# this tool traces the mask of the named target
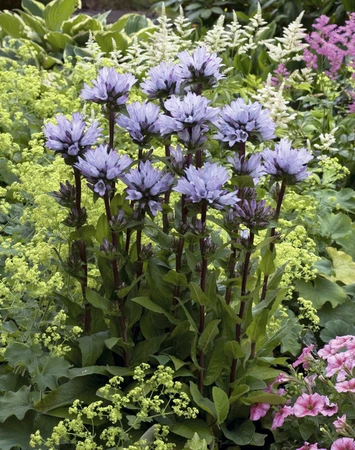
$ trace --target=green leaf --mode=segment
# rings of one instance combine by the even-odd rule
[[[165,281],[173,285],[187,287],[188,283],[185,275],[181,273],[179,273],[174,270],[171,270],[163,277],[164,281]]]
[[[38,368],[39,373],[33,376],[33,383],[35,383],[40,391],[45,391],[47,387],[52,390],[56,389],[58,386],[58,379],[64,377],[69,378],[69,370],[70,366],[69,362],[62,357],[56,356],[54,357],[48,356],[42,357],[40,361],[41,367]]]
[[[254,424],[249,420],[245,420],[241,425],[237,427],[232,431],[228,430],[226,426],[222,426],[221,428],[226,438],[238,445],[243,445],[241,446],[247,445],[252,441],[255,431]]]
[[[320,334],[322,341],[326,343],[338,336],[355,335],[355,326],[343,320],[338,319],[332,320],[326,323]]]
[[[208,450],[207,443],[205,439],[201,439],[199,435],[195,432],[192,438],[193,439],[188,440],[184,447],[183,446],[183,450]]]
[[[24,33],[24,26],[22,21],[19,17],[12,14],[8,12],[5,12],[0,14],[0,26],[3,30],[6,33],[11,36],[15,38],[19,38],[23,37]]]
[[[42,355],[42,351],[40,345],[35,345],[29,346],[25,344],[17,342],[15,342],[8,345],[4,354],[5,359],[9,362],[10,367],[15,368],[19,366],[29,368],[36,364],[36,357]]]
[[[286,403],[287,399],[280,395],[268,393],[262,392],[264,391],[261,391],[257,392],[252,392],[247,398],[243,398],[243,400],[242,400],[244,404],[249,405],[257,403],[267,403],[271,405],[283,405]]]
[[[105,341],[108,337],[108,331],[103,331],[87,336],[83,336],[78,339],[78,344],[81,351],[82,357],[82,366],[90,366],[94,365],[97,360],[102,353],[106,346]]]
[[[44,25],[44,21],[41,19],[33,16],[22,11],[19,11],[19,13],[24,22],[41,38],[45,37],[44,36],[48,31],[48,30]]]
[[[268,276],[275,272],[275,265],[274,260],[275,256],[274,253],[267,249],[261,260],[259,264],[259,268],[264,274]]]
[[[145,361],[146,361],[148,356],[156,354],[159,350],[162,343],[168,335],[166,334],[154,337],[141,342],[136,345],[134,349],[131,364],[132,366],[136,366]]]
[[[197,385],[192,382],[190,382],[190,392],[193,399],[197,406],[208,413],[212,416],[217,419],[217,412],[215,406],[213,402],[207,398],[204,398],[199,391]]]
[[[0,398],[0,422],[3,422],[11,416],[13,415],[17,417],[17,419],[22,420],[28,410],[34,409],[33,403],[33,399],[34,395],[31,391],[31,386],[23,386],[16,392],[6,392],[5,395]]]
[[[352,228],[351,226],[352,224],[350,217],[342,213],[335,214],[331,213],[324,216],[319,216],[320,224],[320,234],[323,236],[330,237],[335,240],[342,238],[351,232]]]
[[[212,390],[212,396],[216,411],[217,417],[217,424],[220,424],[224,422],[227,418],[229,410],[229,403],[228,396],[225,391],[221,389],[218,387],[214,386]]]
[[[30,14],[39,17],[43,19],[45,6],[41,2],[34,0],[22,0],[21,4],[22,8]]]
[[[53,0],[45,6],[44,15],[45,22],[49,29],[54,31],[58,31],[61,29],[63,22],[69,19],[71,15],[76,11],[77,0]]]
[[[202,333],[199,339],[198,344],[198,349],[202,351],[202,352],[206,354],[207,353],[212,349],[214,341],[214,338],[218,335],[219,331],[218,326],[221,321],[220,319],[215,319],[217,320],[212,320],[206,327],[204,331]]]
[[[29,449],[29,442],[31,433],[35,432],[33,425],[35,418],[33,412],[29,412],[26,416],[24,420],[18,420],[13,416],[0,425],[0,446],[1,450],[13,450],[18,448],[24,450]]]
[[[203,292],[201,288],[198,284],[194,282],[190,282],[189,284],[191,295],[191,299],[197,303],[202,306],[206,306],[210,304],[211,303],[209,297]]]
[[[62,407],[71,405],[77,399],[81,400],[88,404],[97,399],[96,394],[97,389],[102,386],[102,377],[100,376],[92,375],[83,377],[75,378],[60,386],[56,390],[52,391],[41,399],[41,400],[34,404],[36,410],[43,413],[50,413],[50,411]]]
[[[128,41],[123,35],[123,34],[117,31],[99,31],[95,33],[95,38],[97,42],[101,48],[103,52],[108,53],[113,51],[114,47],[112,41],[115,41],[116,49],[123,52],[127,49],[128,45]]]
[[[300,296],[308,300],[312,301],[313,305],[316,309],[321,309],[326,302],[330,302],[333,308],[340,304],[345,302],[347,298],[345,291],[340,286],[333,282],[324,278],[318,277],[312,282],[306,282],[302,280],[297,280],[295,284],[296,290],[299,292]]]
[[[46,34],[45,34],[44,38],[50,45],[55,51],[58,50],[64,50],[64,49],[67,44],[74,45],[75,45],[75,42],[69,35],[58,32],[53,31]]]
[[[226,353],[228,353],[232,355],[233,359],[243,358],[245,355],[245,354],[239,342],[235,341],[227,341],[225,345],[225,349]]]
[[[355,279],[355,263],[353,261],[351,256],[344,252],[331,247],[327,247],[327,251],[332,260],[334,271],[334,276],[327,277],[333,282],[340,281],[346,285],[354,283]]]
[[[163,314],[168,318],[171,323],[177,324],[178,320],[172,316],[169,312],[165,311],[162,307],[153,302],[149,297],[136,297],[129,300],[130,301],[136,303],[153,312]]]
[[[245,393],[249,392],[250,388],[247,384],[241,384],[235,386],[230,396],[230,400],[229,398],[230,404],[231,404],[240,399]]]
[[[104,238],[106,238],[109,242],[111,239],[111,234],[110,229],[107,218],[105,213],[103,213],[99,218],[96,227],[96,233],[95,237],[99,244],[101,245]]]
[[[100,309],[104,311],[109,311],[112,307],[112,301],[105,297],[103,297],[95,291],[90,288],[87,288],[86,294],[86,298],[88,302],[96,308]]]
[[[225,360],[225,350],[224,352],[225,344],[225,337],[222,337],[216,340],[207,365],[204,377],[204,385],[208,386],[215,382],[220,375],[223,369]]]
[[[197,433],[200,439],[205,440],[209,445],[212,441],[212,436],[209,428],[206,422],[199,419],[191,419],[187,420],[173,424],[169,426],[170,431],[176,434],[185,438],[189,439],[193,438],[195,433]]]
[[[140,14],[130,14],[127,21],[124,29],[127,34],[129,36],[139,31],[140,30],[149,26],[149,22],[145,16]]]
[[[256,349],[259,349],[261,347],[266,335],[266,330],[268,322],[268,310],[264,309],[255,316],[246,331],[247,336],[249,337],[250,341],[256,343]]]

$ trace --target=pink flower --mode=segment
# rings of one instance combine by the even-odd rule
[[[355,378],[353,378],[347,381],[344,381],[336,383],[335,388],[339,393],[344,392],[355,392]]]
[[[333,423],[334,426],[336,431],[339,433],[340,433],[345,430],[346,424],[347,426],[346,420],[346,416],[345,414],[340,417],[340,418],[338,417]]]
[[[280,427],[284,424],[285,418],[293,414],[293,408],[290,406],[284,406],[278,410],[275,415],[273,421],[271,429],[274,430],[279,427]]]
[[[299,357],[292,365],[294,368],[302,364],[303,366],[303,368],[307,369],[310,367],[309,362],[314,359],[312,355],[312,351],[314,347],[314,345],[312,344],[307,347],[303,349],[301,354]]]
[[[355,440],[350,438],[339,438],[341,439],[337,439],[332,445],[330,450],[355,450]]]
[[[327,450],[323,448],[319,449],[318,447],[318,443],[312,444],[307,443],[309,442],[304,442],[304,444],[301,448],[295,449],[297,450]]]
[[[298,397],[293,407],[294,416],[298,417],[313,416],[317,416],[323,410],[324,404],[324,399],[318,394],[316,393],[311,395],[306,394],[302,394],[302,395]]]
[[[270,404],[264,403],[256,403],[258,404],[253,404],[251,407],[250,416],[250,420],[254,421],[258,420],[266,415],[266,414],[270,408]]]
[[[331,416],[337,413],[338,411],[338,405],[335,403],[330,403],[330,401],[328,397],[326,396],[322,396],[322,397],[324,401],[323,409],[321,410],[321,414],[324,416]]]

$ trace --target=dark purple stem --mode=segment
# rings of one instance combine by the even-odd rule
[[[163,213],[163,231],[164,233],[168,233],[169,229],[169,224],[168,215],[167,213]],[[167,164],[170,160],[170,142],[165,145],[165,153]],[[170,189],[165,193],[164,198],[164,203],[169,206],[171,189]]]
[[[123,310],[124,306],[123,298],[117,296],[117,300],[119,304],[119,308],[120,312],[119,321],[123,342],[127,343],[127,336],[126,323]],[[112,263],[112,268],[114,280],[115,290],[118,291],[120,287],[120,281],[118,267],[116,258],[114,258],[111,263]],[[110,224],[112,218],[109,195],[107,189],[104,196],[105,207],[107,219]],[[116,251],[117,249],[117,236],[116,232],[112,230],[111,232],[112,240],[112,245]],[[128,365],[128,355],[126,349],[124,349],[124,361],[126,368]]]
[[[244,142],[240,142],[239,145],[239,156],[245,158],[246,143]]]
[[[86,243],[82,240],[78,241],[80,257],[84,274],[83,278],[81,282],[81,289],[84,302],[84,309],[85,307],[84,316],[84,329],[86,332],[90,332],[91,322],[91,316],[90,305],[86,302],[87,279],[88,271],[87,266]],[[81,209],[81,175],[79,169],[73,167],[74,171],[76,194],[75,204],[77,212],[80,213]],[[77,224],[76,229],[80,228],[79,224]]]
[[[110,111],[109,114],[109,148],[112,149],[113,149],[114,143],[114,131],[115,119],[115,115],[114,111]]]
[[[229,259],[229,278],[233,278],[235,275],[236,254],[236,249],[234,246],[235,239],[233,239],[231,244],[232,252]],[[230,305],[233,288],[230,284],[226,289],[225,298],[226,304]]]
[[[205,244],[205,239],[203,236],[200,240],[200,247],[202,262],[201,274],[200,285],[202,291],[205,292],[206,290],[207,268],[208,266],[208,261],[205,255],[206,251]],[[203,395],[204,383],[204,358],[205,356],[203,350],[200,350],[199,355],[199,363],[200,367],[198,384],[201,395]],[[205,328],[205,306],[200,304],[199,325],[199,332],[201,336]],[[204,233],[206,226],[207,204],[206,202],[202,202],[201,209],[201,225],[202,233]]]
[[[274,216],[276,221],[279,219],[282,203],[286,190],[286,183],[283,179],[278,197],[277,204],[275,212],[275,216]],[[269,276],[265,274],[263,281],[262,293],[261,294],[260,301],[261,301],[265,300],[267,291],[268,282]],[[270,242],[269,249],[273,253],[275,245],[274,242]],[[274,226],[271,230],[270,235],[272,237],[274,237],[276,233],[276,229]]]

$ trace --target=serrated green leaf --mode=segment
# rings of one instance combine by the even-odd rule
[[[216,411],[217,417],[217,423],[220,424],[224,422],[227,418],[229,411],[229,401],[228,396],[225,391],[221,389],[218,387],[214,386],[212,390],[212,396]]]
[[[53,0],[46,5],[44,12],[44,19],[47,26],[50,30],[54,31],[58,31],[61,29],[63,22],[69,19],[71,15],[76,11],[77,0]]]
[[[3,422],[13,415],[18,419],[21,420],[23,419],[27,411],[34,409],[33,402],[34,395],[31,391],[31,386],[22,386],[18,391],[14,392],[6,392],[0,399],[0,422]]]
[[[297,280],[295,284],[296,290],[299,292],[300,296],[308,300],[312,301],[313,306],[317,309],[321,309],[326,302],[330,302],[332,304],[333,308],[340,304],[345,302],[347,298],[345,291],[340,286],[333,282],[327,279],[321,277],[317,277],[314,281],[310,282],[306,282],[302,280]]]
[[[320,234],[323,236],[328,236],[335,240],[345,237],[347,234],[351,233],[352,227],[352,223],[350,217],[342,213],[335,214],[331,213],[324,216],[325,217],[319,216],[320,224]]]
[[[351,256],[344,252],[331,247],[327,247],[327,251],[332,260],[333,266],[334,276],[328,276],[327,278],[334,282],[339,281],[347,285],[355,282],[355,262],[353,261]]]
[[[29,448],[29,444],[30,436],[34,431],[33,424],[35,417],[33,411],[29,411],[26,415],[25,420],[19,420],[12,416],[2,424],[0,424],[0,446],[1,450],[13,450],[19,448],[24,450]]]

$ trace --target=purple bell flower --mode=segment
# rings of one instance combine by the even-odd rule
[[[260,177],[266,174],[265,170],[261,163],[261,154],[250,155],[247,160],[245,156],[240,156],[236,152],[233,157],[227,157],[228,161],[232,166],[233,172],[237,175],[243,176],[247,175],[253,178],[254,186],[259,182]]]
[[[199,203],[205,201],[211,206],[217,209],[221,210],[227,205],[233,205],[239,201],[235,191],[233,192],[229,192],[221,187],[231,178],[228,172],[224,167],[214,163],[208,163],[207,161],[203,168],[196,169],[195,167],[191,166],[185,170],[186,177],[179,179],[177,185],[173,190],[185,195],[187,201],[194,203]]]
[[[240,141],[244,143],[249,139],[256,138],[260,141],[269,140],[275,138],[274,133],[276,129],[276,124],[270,117],[268,110],[263,108],[258,102],[246,104],[241,97],[222,108],[219,119],[216,122],[218,132],[215,138],[223,142],[227,142],[230,148]]]
[[[108,150],[108,145],[100,145],[95,149],[89,150],[86,154],[84,159],[80,157],[74,167],[78,168],[82,174],[88,181],[89,188],[101,196],[104,196],[107,191],[111,190],[114,184],[115,180],[123,178],[124,172],[132,163],[132,160],[126,155],[120,156],[117,152],[112,149]]]
[[[98,76],[96,80],[92,80],[93,84],[92,88],[85,83],[81,93],[81,98],[85,100],[89,100],[106,106],[108,110],[115,111],[119,109],[119,107],[126,103],[130,89],[137,81],[135,77],[131,74],[120,74],[113,68],[103,67],[105,68],[100,69]]]
[[[292,142],[286,139],[281,139],[279,143],[275,145],[275,151],[267,148],[262,152],[262,156],[264,163],[265,172],[273,177],[277,181],[284,181],[289,185],[295,184],[303,180],[311,174],[306,171],[308,162],[312,160],[313,156],[304,148],[296,149],[291,148]]]
[[[95,121],[85,131],[86,125],[80,113],[73,113],[71,122],[63,115],[56,115],[57,125],[50,123],[45,124],[43,132],[47,139],[46,143],[46,147],[57,152],[63,156],[67,164],[74,164],[77,160],[77,156],[82,156],[91,146],[95,144],[97,140],[101,135],[102,128],[99,128],[99,123]]]
[[[146,211],[156,217],[157,212],[162,211],[161,202],[164,200],[160,196],[169,190],[174,181],[174,177],[172,174],[164,172],[152,167],[151,163],[148,159],[146,162],[139,162],[139,168],[133,169],[122,178],[122,180],[127,186],[126,192],[128,194],[126,198],[127,199],[137,203],[140,209]]]
[[[180,90],[180,83],[181,83],[177,69],[177,66],[172,63],[161,62],[158,66],[151,68],[148,73],[148,78],[140,84],[142,91],[147,94],[150,99],[166,99],[172,95],[179,94]]]
[[[133,142],[141,146],[146,145],[150,140],[152,136],[157,135],[160,131],[159,117],[160,109],[156,104],[145,102],[142,103],[136,102],[127,105],[128,118],[125,114],[120,114],[116,120],[116,123],[127,130],[132,138]]]

